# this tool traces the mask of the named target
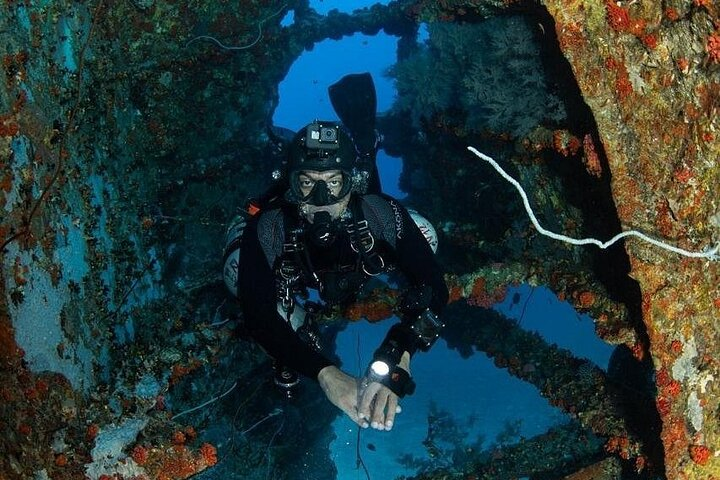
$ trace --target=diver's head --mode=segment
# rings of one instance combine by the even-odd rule
[[[352,170],[358,155],[351,137],[335,122],[315,121],[299,131],[292,140],[288,153],[288,176],[290,187],[288,198],[291,202],[317,207],[327,207],[345,200],[353,188]]]
[[[313,225],[310,229],[313,237],[318,237],[316,243],[322,246],[331,245],[339,228],[338,221],[345,212],[351,196],[350,189],[346,188],[351,179],[340,169],[333,169],[324,171],[308,170],[300,170],[297,175],[297,186],[302,199],[299,203],[301,214]]]

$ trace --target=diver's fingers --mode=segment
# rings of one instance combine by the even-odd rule
[[[378,390],[383,386],[376,382],[372,382],[363,391],[359,406],[359,418],[361,419],[370,420],[371,416],[371,406],[372,402],[376,395]]]
[[[377,392],[373,410],[371,423],[371,427],[380,430],[384,430],[386,421],[385,414],[388,403],[391,393],[387,387],[383,387]]]
[[[394,424],[394,420],[396,414],[400,408],[398,404],[398,397],[394,393],[390,393],[389,396],[387,410],[387,415],[385,421],[385,430],[391,430]]]

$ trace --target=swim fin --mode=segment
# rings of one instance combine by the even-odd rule
[[[332,105],[340,120],[348,129],[352,135],[358,149],[364,154],[370,153],[375,148],[376,138],[375,127],[377,102],[375,86],[371,74],[366,72],[359,74],[348,74],[328,88],[329,95]]]
[[[380,193],[381,189],[379,174],[375,160],[378,143],[377,133],[375,128],[376,122],[377,96],[374,83],[370,73],[366,72],[359,74],[348,74],[332,85],[328,89],[329,96],[334,109],[341,121],[350,132],[360,155],[359,166],[370,174],[366,193]]]

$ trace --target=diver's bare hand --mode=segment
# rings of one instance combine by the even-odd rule
[[[398,407],[398,396],[385,386],[376,382],[371,382],[364,387],[360,403],[359,417],[370,422],[370,427],[380,430],[390,430],[394,424],[394,420]]]
[[[357,405],[358,399],[358,381],[353,377],[346,374],[334,366],[329,366],[322,369],[318,375],[318,380],[329,401],[350,417],[354,422],[363,427],[367,427],[368,423],[359,417]]]
[[[398,404],[398,396],[387,387],[377,382],[366,383],[366,378],[361,386],[361,396],[359,408],[359,417],[369,421],[371,427],[380,430],[391,430],[394,424],[396,414],[400,412],[400,408]],[[409,372],[409,354],[405,352],[398,366]]]

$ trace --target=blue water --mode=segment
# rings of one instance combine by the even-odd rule
[[[498,369],[483,353],[464,360],[440,340],[430,352],[416,355],[410,366],[417,385],[417,393],[402,400],[403,412],[397,416],[395,426],[391,432],[364,430],[361,435],[360,451],[371,477],[385,479],[418,473],[405,467],[397,460],[404,455],[410,455],[420,461],[432,461],[422,442],[426,439],[430,406],[433,401],[439,410],[445,411],[466,430],[468,444],[481,435],[484,448],[509,438],[500,436],[510,425],[517,427],[513,434],[527,437],[542,433],[551,426],[566,421],[565,415],[548,404],[533,387],[511,376],[504,369]],[[391,106],[395,93],[393,83],[384,75],[387,68],[395,62],[396,39],[382,34],[372,37],[357,35],[337,41],[325,41],[300,57],[280,86],[280,104],[274,115],[275,125],[297,130],[315,118],[327,120],[337,119],[327,96],[327,87],[346,74],[370,71],[374,78],[378,95],[378,111],[383,112]],[[510,290],[506,301],[494,307],[527,330],[540,332],[549,342],[571,350],[577,357],[585,357],[605,370],[612,348],[595,336],[592,319],[577,314],[569,304],[558,301],[554,294],[545,288],[524,285]],[[356,375],[363,371],[374,349],[379,345],[392,322],[371,325],[365,322],[356,322],[338,335],[337,344],[344,371]],[[347,417],[339,417],[333,426],[336,434],[331,450],[340,480],[365,479],[365,473],[357,467],[357,428]],[[385,192],[398,198],[406,196],[397,186],[402,167],[401,160],[389,157],[381,151],[378,156],[382,185]],[[322,15],[334,8],[347,12],[374,3],[360,0],[314,0],[310,4]],[[511,299],[517,291],[521,300],[514,304]],[[434,458],[436,465],[444,459]],[[328,58],[338,59],[329,63]]]
[[[394,100],[395,90],[391,80],[385,75],[386,69],[395,62],[397,39],[381,33],[373,37],[359,34],[338,41],[327,40],[317,45],[313,50],[302,55],[291,68],[286,78],[279,86],[280,103],[273,117],[275,125],[296,131],[314,119],[329,120],[338,120],[329,100],[327,91],[329,86],[346,74],[368,72],[372,73],[377,93],[377,107],[380,114],[390,108]],[[401,160],[387,155],[381,148],[377,157],[383,191],[397,198],[402,198],[406,195],[398,188],[398,181],[402,166]],[[323,10],[330,9],[328,4],[338,4],[349,5],[354,2],[325,2],[320,2]],[[329,58],[343,60],[329,62]]]

